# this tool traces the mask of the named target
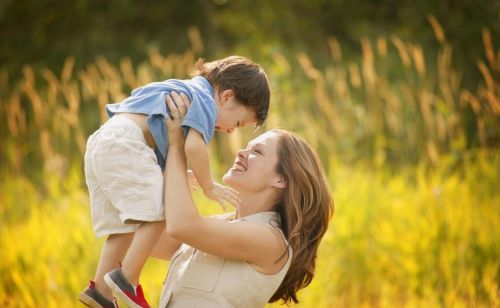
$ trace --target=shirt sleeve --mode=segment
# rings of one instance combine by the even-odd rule
[[[167,110],[165,102],[165,95],[172,91],[167,87],[158,87],[144,86],[144,87],[134,90],[130,96],[118,103],[105,105],[109,117],[113,116],[115,113],[124,112],[131,112],[135,113],[139,112],[151,115],[159,114],[164,115],[166,114]]]
[[[216,113],[215,107],[212,102],[207,103],[203,102],[200,97],[193,95],[190,107],[183,121],[182,125],[186,131],[192,128],[197,130],[203,137],[207,145],[213,136],[215,127]]]

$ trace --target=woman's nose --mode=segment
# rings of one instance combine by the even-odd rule
[[[237,151],[237,155],[243,157],[245,157],[247,152],[246,149],[240,149]]]

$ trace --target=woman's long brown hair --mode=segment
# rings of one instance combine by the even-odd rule
[[[286,184],[277,206],[277,210],[281,218],[281,228],[287,240],[293,251],[291,263],[285,278],[269,302],[274,302],[281,299],[286,303],[298,303],[297,294],[298,290],[307,286],[312,280],[314,276],[317,252],[320,241],[326,231],[334,210],[333,199],[320,161],[314,150],[301,138],[290,132],[276,129],[272,131],[281,136],[278,142],[278,160],[276,168],[276,172],[285,178]]]

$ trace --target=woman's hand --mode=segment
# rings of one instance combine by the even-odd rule
[[[171,92],[171,94],[166,96],[166,102],[171,115],[166,118],[166,124],[168,132],[169,143],[169,147],[176,147],[174,146],[183,147],[184,145],[185,139],[181,125],[184,117],[190,104],[188,97],[182,93],[180,95],[175,92]]]

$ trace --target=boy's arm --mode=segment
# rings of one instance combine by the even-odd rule
[[[189,162],[191,168],[197,180],[199,185],[205,193],[211,190],[214,184],[212,179],[210,170],[207,146],[204,141],[203,136],[195,129],[190,129],[187,136],[185,144],[185,151],[186,157]]]
[[[184,149],[187,159],[190,163],[191,168],[195,176],[199,186],[203,189],[204,194],[209,198],[220,203],[223,208],[225,209],[223,202],[225,200],[235,205],[240,201],[234,198],[234,193],[227,193],[227,190],[232,190],[229,188],[214,182],[212,179],[209,164],[208,149],[202,135],[195,129],[190,129],[186,138]]]

